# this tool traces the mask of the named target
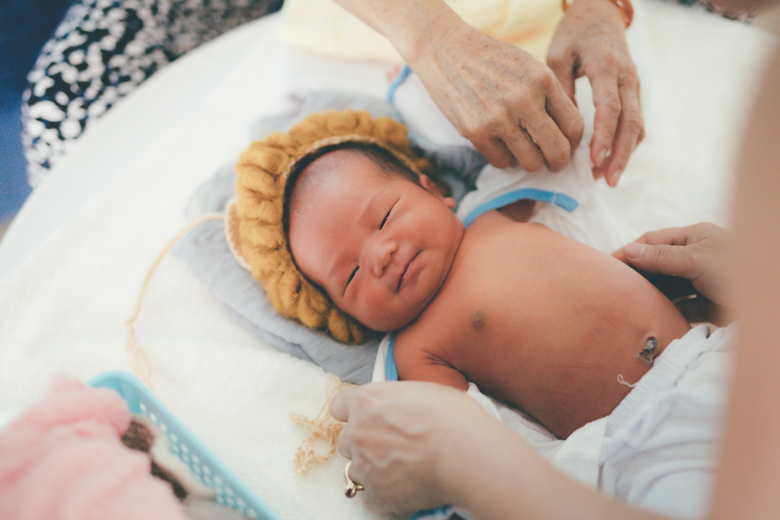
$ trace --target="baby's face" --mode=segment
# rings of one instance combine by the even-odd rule
[[[289,239],[291,251],[298,266],[306,277],[324,289],[338,307],[371,329],[382,331],[397,330],[414,320],[425,308],[445,281],[463,235],[464,227],[451,210],[454,205],[452,199],[444,199],[426,177],[421,180],[423,187],[398,175],[391,176],[381,173],[373,162],[353,152],[337,150],[315,161],[334,160],[339,165],[338,171],[321,175],[322,180],[303,188],[300,201],[290,214]]]

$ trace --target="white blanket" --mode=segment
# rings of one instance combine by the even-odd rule
[[[34,193],[5,237],[0,252],[0,425],[43,395],[49,375],[60,372],[85,380],[108,369],[130,370],[125,354],[126,327],[147,269],[162,248],[185,223],[182,210],[196,187],[247,146],[251,121],[282,109],[286,93],[305,88],[335,88],[383,97],[390,67],[307,56],[282,45],[276,35],[276,16],[246,26],[198,50],[158,74],[89,130],[47,183]],[[359,501],[344,498],[343,460],[339,455],[302,477],[293,472],[294,449],[309,435],[289,418],[291,412],[316,416],[322,406],[329,375],[316,367],[273,350],[226,319],[215,300],[175,259],[168,257],[152,279],[136,329],[139,342],[151,360],[153,391],[220,459],[283,516],[298,518],[300,508],[316,519],[373,519]],[[642,193],[630,179],[649,175],[673,191],[677,187],[726,187],[744,115],[750,103],[752,86],[770,39],[758,30],[676,5],[646,4],[650,62],[658,124],[636,152],[620,186],[609,194],[622,201],[628,217],[649,229],[677,222],[674,204],[664,220],[657,216],[643,221]],[[713,200],[713,215],[728,224],[726,202]],[[284,492],[268,494],[263,482],[271,480]]]

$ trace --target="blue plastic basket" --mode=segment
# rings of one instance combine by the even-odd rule
[[[141,382],[129,373],[118,371],[112,371],[97,375],[87,383],[91,386],[113,389],[123,397],[132,413],[140,413],[152,420],[169,438],[172,451],[186,464],[201,483],[214,489],[217,494],[216,501],[242,513],[252,519],[267,520],[283,520],[260,500],[236,477],[169,411],[162,404]]]

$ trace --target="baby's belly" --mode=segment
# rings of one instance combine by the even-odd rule
[[[462,331],[448,340],[453,346],[456,368],[488,394],[515,405],[536,418],[558,436],[565,437],[586,423],[610,413],[651,366],[653,360],[670,342],[686,333],[690,327],[673,304],[639,274],[610,256],[568,239],[541,226],[525,224],[514,224],[508,228],[479,233],[473,243],[463,243],[475,251],[494,251],[491,255],[464,254],[456,274],[459,288],[452,285],[446,288],[466,296],[457,310]],[[480,274],[476,276],[458,276],[459,272]]]

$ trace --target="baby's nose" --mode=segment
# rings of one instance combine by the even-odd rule
[[[375,276],[382,276],[392,262],[394,255],[398,248],[397,243],[392,241],[376,241],[372,250],[371,267]]]

